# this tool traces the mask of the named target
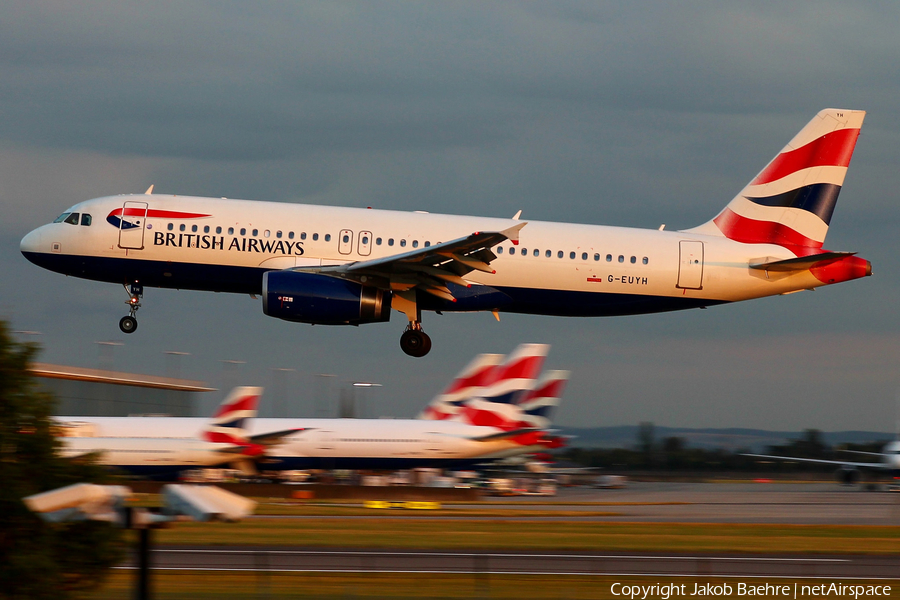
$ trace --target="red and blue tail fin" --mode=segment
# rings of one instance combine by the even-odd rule
[[[428,420],[444,420],[452,418],[458,414],[463,404],[472,398],[482,395],[483,389],[492,379],[492,371],[503,362],[505,355],[499,354],[480,354],[467,364],[451,383],[444,392],[435,397],[417,418]]]
[[[800,249],[799,255],[822,247],[865,115],[865,111],[826,109],[818,113],[750,183],[712,220],[688,232],[723,236],[742,243],[767,243]]]
[[[559,403],[570,375],[570,371],[548,371],[543,374],[533,389],[529,391],[518,406],[522,411],[522,421],[521,426],[545,429],[551,425],[550,416],[552,412]]]
[[[247,421],[256,415],[258,402],[264,388],[258,387],[243,386],[234,388],[220,405],[216,413],[202,433],[202,438],[208,442],[235,444],[247,444]]]

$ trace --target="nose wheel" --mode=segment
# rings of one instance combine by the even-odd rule
[[[417,322],[410,322],[410,325],[400,338],[400,346],[405,354],[415,357],[422,357],[428,354],[432,345],[431,339],[421,328],[421,324]]]
[[[129,295],[129,299],[125,302],[129,307],[129,315],[121,318],[119,322],[119,327],[122,332],[128,334],[132,333],[136,330],[138,323],[134,315],[141,306],[140,300],[143,294],[143,288],[141,284],[134,283],[129,285],[124,286]]]

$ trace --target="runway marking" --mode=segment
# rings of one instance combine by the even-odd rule
[[[707,577],[758,579],[776,579],[845,580],[886,581],[897,581],[899,578],[883,577],[859,577],[855,576],[841,577],[832,576],[774,575],[717,574],[709,575],[671,573],[650,573],[642,572],[632,573],[610,572],[584,572],[564,571],[560,572],[542,571],[504,571],[482,570],[478,571],[448,570],[390,570],[344,569],[267,569],[245,568],[218,568],[200,567],[196,568],[178,567],[151,567],[155,571],[182,571],[241,572],[316,573],[336,573],[355,574],[378,573],[413,574],[440,574],[445,575],[464,574],[515,575],[550,575],[632,577]],[[137,570],[136,566],[117,566],[112,569],[127,570]]]
[[[829,563],[842,562],[852,562],[853,559],[835,558],[794,558],[772,557],[727,557],[705,556],[659,556],[637,555],[600,555],[488,553],[419,552],[343,551],[287,550],[262,550],[186,549],[154,549],[155,553],[232,554],[255,555],[259,553],[286,555],[353,555],[447,557],[481,557],[591,559],[692,560],[709,560],[759,562],[825,562]]]

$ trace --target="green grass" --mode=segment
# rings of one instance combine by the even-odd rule
[[[900,526],[876,526],[734,524],[619,523],[567,521],[538,522],[507,518],[495,520],[380,518],[350,520],[324,517],[319,519],[252,519],[237,523],[181,523],[157,533],[156,544],[271,545],[443,549],[459,548],[520,550],[531,549],[638,551],[845,554],[900,554]]]

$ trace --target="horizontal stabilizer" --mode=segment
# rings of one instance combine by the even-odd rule
[[[540,430],[536,428],[519,428],[521,429],[510,430],[482,436],[470,438],[474,441],[485,442],[495,441],[512,438],[527,433],[531,433]]]
[[[855,255],[855,252],[825,252],[822,253],[782,260],[751,264],[748,266],[752,269],[776,272],[791,272],[808,270],[822,263],[841,259],[846,257]]]

